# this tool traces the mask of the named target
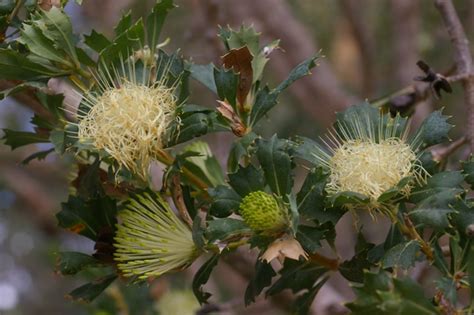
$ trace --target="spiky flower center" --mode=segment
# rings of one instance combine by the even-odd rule
[[[388,189],[396,185],[401,179],[412,175],[414,162],[418,159],[416,155],[408,144],[399,138],[390,138],[376,142],[368,140],[349,140],[344,142],[335,151],[329,162],[330,175],[327,190],[330,193],[336,193],[346,191],[356,192],[367,196],[376,201],[380,195]]]
[[[117,227],[117,232],[114,245],[116,248],[115,259],[118,263],[118,267],[125,276],[138,276],[141,280],[153,276],[158,276],[164,273],[184,267],[191,263],[196,256],[197,252],[190,229],[181,221],[175,215],[166,202],[157,195],[151,195],[146,193],[131,200],[126,209],[120,215],[121,223]]]
[[[274,196],[262,191],[255,191],[244,197],[240,205],[240,214],[249,227],[258,232],[269,234],[283,230],[287,226],[288,222],[287,215]]]
[[[172,89],[160,84],[148,86],[124,80],[120,87],[110,88],[97,97],[89,94],[87,102],[91,108],[80,121],[78,135],[79,139],[83,141],[91,141],[96,148],[105,150],[109,154],[122,166],[135,173],[143,179],[147,177],[149,166],[157,151],[162,149],[162,137],[173,118],[176,107],[176,98]]]

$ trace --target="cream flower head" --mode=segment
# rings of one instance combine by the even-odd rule
[[[376,114],[372,111],[357,107],[353,110],[345,113],[340,116],[333,129],[328,132],[326,139],[322,139],[327,150],[317,147],[312,156],[329,172],[329,178],[325,189],[330,197],[340,193],[349,192],[354,192],[364,196],[368,201],[367,205],[369,210],[378,209],[384,211],[387,205],[379,199],[384,193],[402,183],[405,183],[399,187],[399,193],[408,195],[415,182],[423,182],[428,175],[422,166],[418,154],[420,143],[418,135],[409,139],[408,121],[398,116],[393,118],[388,115]]]
[[[168,74],[173,60],[164,61],[158,59],[155,63],[150,62],[150,57],[146,53],[136,54],[125,60],[121,60],[120,65],[109,70],[104,66],[95,77],[97,82],[96,90],[86,91],[83,96],[82,106],[78,110],[77,114],[79,118],[77,136],[80,142],[90,144],[96,149],[104,151],[114,159],[121,168],[125,168],[142,179],[147,180],[150,164],[163,147],[164,136],[170,125],[177,118],[175,114],[179,104],[175,92],[179,79],[174,80],[174,84],[168,83]],[[148,56],[146,60],[142,56]]]

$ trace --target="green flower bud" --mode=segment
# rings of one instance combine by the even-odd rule
[[[248,226],[255,231],[265,234],[272,234],[284,230],[288,223],[287,211],[279,203],[274,196],[262,191],[255,191],[244,197],[240,205],[240,214]]]

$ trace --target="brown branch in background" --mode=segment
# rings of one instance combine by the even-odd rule
[[[270,69],[275,75],[275,80],[284,80],[293,67],[318,52],[317,46],[313,35],[309,33],[303,24],[295,18],[287,2],[283,0],[243,0],[239,1],[227,0],[219,1],[220,24],[225,25],[230,22],[235,28],[244,23],[248,25],[254,24],[256,29],[264,34],[267,42],[274,39],[281,39],[280,45],[286,52],[276,52],[271,55]],[[313,70],[313,75],[300,80],[291,87],[290,91],[296,98],[296,103],[316,121],[324,127],[330,125],[335,116],[334,111],[341,111],[358,100],[351,96],[343,89],[326,60],[322,60],[319,66]],[[215,5],[212,0],[199,1],[199,5],[204,6]],[[216,25],[213,20],[206,26],[215,32]]]
[[[375,92],[377,80],[376,75],[375,62],[376,58],[375,54],[376,50],[375,46],[374,37],[369,27],[368,20],[366,16],[366,7],[357,0],[341,0],[343,11],[351,27],[351,31],[356,40],[357,45],[360,53],[363,75],[363,91],[364,97],[373,97],[373,93]]]
[[[468,142],[468,138],[464,136],[452,142],[447,146],[437,147],[431,150],[431,152],[434,161],[440,162],[445,160],[458,149]]]
[[[51,235],[57,232],[56,222],[53,215],[53,210],[56,209],[56,203],[50,195],[44,188],[44,184],[40,181],[34,178],[31,174],[31,170],[22,168],[11,163],[6,159],[0,158],[0,172],[2,176],[1,179],[4,183],[12,192],[14,192],[18,199],[25,203],[26,207],[22,207],[30,213],[28,213],[33,218],[44,231]]]
[[[457,74],[468,74],[473,72],[473,64],[472,57],[469,46],[469,42],[466,36],[465,32],[451,0],[435,0],[435,5],[441,15],[446,27],[454,48],[454,57],[457,69]],[[469,141],[471,153],[474,152],[474,76],[470,75],[463,79],[464,97],[465,104],[467,111],[467,134]]]

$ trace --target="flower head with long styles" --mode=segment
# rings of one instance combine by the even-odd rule
[[[175,214],[169,206],[158,194],[143,193],[130,199],[126,209],[120,213],[119,218],[121,223],[117,225],[117,231],[114,244],[116,249],[115,258],[119,268],[125,276],[136,276],[140,279],[161,275],[168,272],[184,268],[191,264],[198,255],[199,251],[193,241],[192,232]]]
[[[104,151],[114,159],[121,168],[125,168],[145,181],[148,176],[150,163],[154,160],[157,154],[164,146],[163,142],[164,136],[171,123],[176,119],[176,111],[178,103],[175,91],[180,80],[175,78],[171,84],[168,75],[173,59],[164,60],[152,54],[149,49],[144,48],[125,60],[121,60],[119,66],[110,68],[104,65],[96,75],[96,89],[84,93],[82,103],[77,112],[79,118],[77,136],[80,142],[90,144],[96,149]]]
[[[409,139],[408,121],[400,116],[392,117],[378,113],[378,109],[356,106],[340,116],[333,129],[329,131],[326,139],[322,139],[328,151],[318,147],[313,151],[313,156],[323,167],[329,171],[329,179],[325,189],[330,196],[346,192],[356,192],[368,199],[365,209],[387,211],[387,205],[379,199],[386,191],[397,186],[403,180],[404,185],[400,189],[400,194],[409,195],[414,182],[423,182],[428,175],[422,166],[418,154],[420,143],[418,134]]]

